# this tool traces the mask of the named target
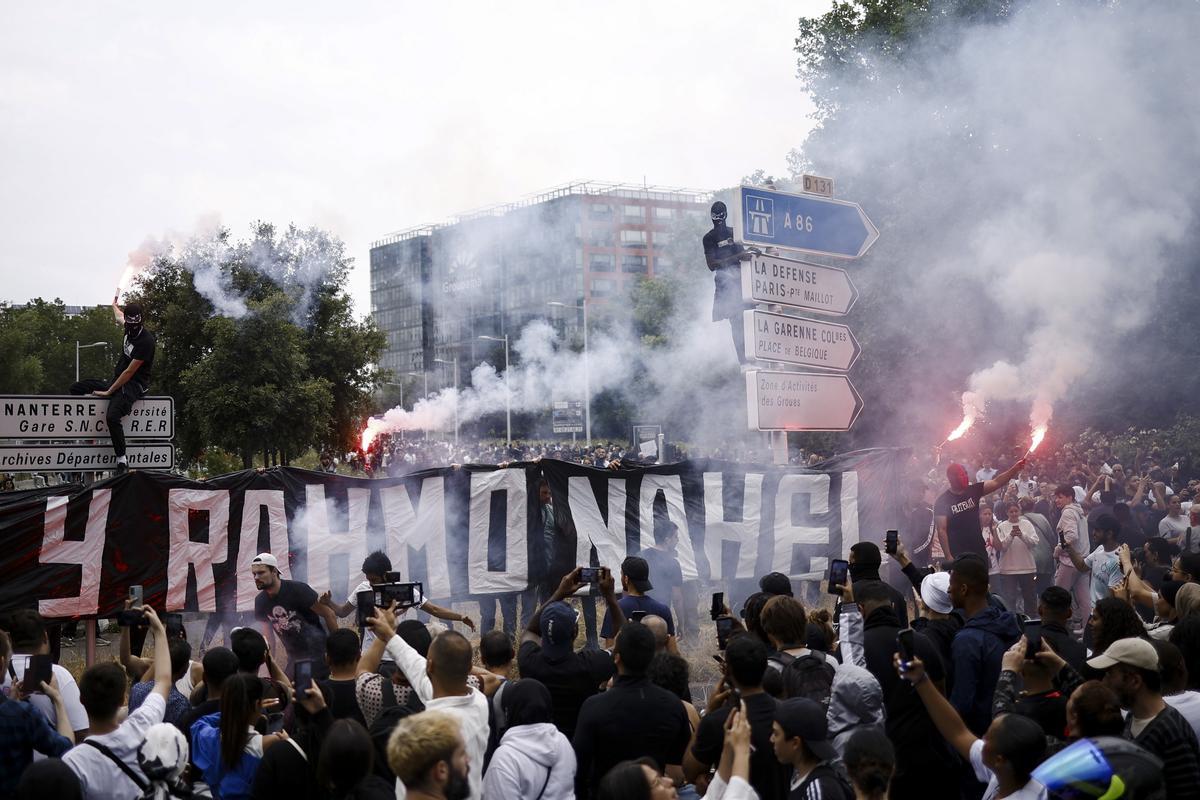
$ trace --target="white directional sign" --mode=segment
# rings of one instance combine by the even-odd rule
[[[0,399],[0,439],[45,440],[106,438],[109,434],[105,416],[109,399],[89,396],[16,396],[2,395]],[[172,397],[146,397],[134,404],[130,414],[122,419],[126,439],[144,439],[167,440],[173,438],[174,407]]]
[[[0,471],[23,472],[99,471],[116,469],[116,457],[111,445],[5,445],[0,445]],[[161,470],[171,470],[174,466],[175,447],[169,443],[130,443],[126,451],[130,469]]]
[[[741,269],[743,298],[749,302],[779,304],[832,315],[846,315],[857,299],[858,293],[845,270],[772,255],[756,254],[749,263],[744,263]]]
[[[845,431],[850,429],[863,407],[862,399],[846,375],[783,372],[758,370],[746,372],[748,422],[750,430],[819,431]]]
[[[758,310],[746,310],[743,316],[745,336],[749,356],[757,360],[818,367],[835,370],[848,370],[860,354],[860,346],[848,326]]]

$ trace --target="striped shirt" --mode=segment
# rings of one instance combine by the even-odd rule
[[[821,763],[803,777],[793,776],[789,787],[788,800],[854,800],[853,792],[846,783],[828,763]]]
[[[1168,800],[1180,800],[1184,798],[1200,798],[1200,744],[1192,727],[1176,709],[1168,705],[1135,736],[1131,733],[1134,719],[1131,713],[1125,724],[1125,736],[1161,759],[1164,764],[1163,774]]]

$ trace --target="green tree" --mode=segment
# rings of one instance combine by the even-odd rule
[[[285,294],[278,293],[261,301],[249,301],[251,313],[239,320],[220,317],[211,318],[204,327],[211,346],[198,362],[183,371],[180,384],[189,397],[189,409],[198,421],[204,442],[241,455],[244,468],[251,468],[255,453],[263,453],[266,462],[277,452],[282,463],[320,442],[333,406],[332,386],[327,380],[310,375],[302,331],[290,321],[292,306]]]

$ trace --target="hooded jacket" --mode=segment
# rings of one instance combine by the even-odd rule
[[[954,685],[949,699],[971,731],[982,738],[991,720],[991,702],[1001,671],[1003,653],[1021,637],[1021,630],[1014,615],[989,605],[968,620],[960,631],[956,634],[951,646],[954,675]]]
[[[510,798],[525,798],[529,800],[567,800],[575,798],[576,757],[570,742],[552,723],[547,722],[510,727],[504,734],[485,775],[483,790],[483,800],[506,800]]]
[[[828,732],[839,755],[843,756],[846,744],[853,733],[863,727],[875,727],[882,730],[885,719],[882,692],[879,682],[867,669],[853,664],[845,663],[838,666],[835,672],[827,716]]]

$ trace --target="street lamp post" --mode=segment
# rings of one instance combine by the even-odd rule
[[[511,433],[511,392],[509,380],[509,336],[505,334],[501,337],[497,337],[482,335],[477,338],[504,343],[505,365],[506,411],[506,438],[508,446],[511,447],[512,440]]]
[[[454,426],[455,446],[457,447],[459,443],[459,369],[458,356],[456,356],[451,360],[434,358],[435,363],[449,364],[453,365],[454,375],[455,402],[454,407]],[[506,381],[507,379],[507,362],[506,364]]]
[[[75,381],[79,383],[80,377],[80,360],[79,353],[81,349],[87,349],[101,346],[107,348],[110,342],[103,341],[99,341],[88,344],[82,344],[76,340],[75,355]]]
[[[590,366],[588,348],[588,320],[587,301],[585,297],[582,304],[577,306],[552,301],[546,305],[583,311],[583,352],[585,373],[584,377],[585,409],[585,436],[587,446],[590,450],[591,444],[590,392]]]

